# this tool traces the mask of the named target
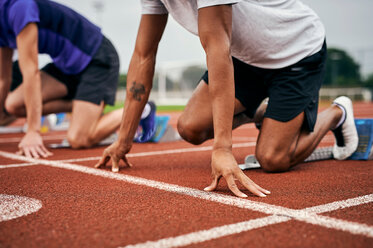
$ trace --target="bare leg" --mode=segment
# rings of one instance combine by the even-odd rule
[[[98,143],[102,140],[107,137],[114,132],[119,128],[121,122],[123,109],[116,110],[104,115],[102,115],[104,104],[103,102],[99,105],[84,101],[74,100],[73,103],[73,108],[71,121],[70,126],[68,132],[68,140],[73,149],[90,147]]]
[[[49,101],[43,104],[43,115],[47,115],[52,113],[71,112],[72,110],[72,100],[51,100],[53,101]]]
[[[311,154],[328,131],[336,126],[342,115],[341,109],[333,105],[321,113],[319,115],[313,132],[311,133],[302,128],[304,119],[304,113],[300,114],[292,120],[286,123],[267,118],[265,118],[259,135],[256,150],[256,157],[264,170],[272,172],[286,171],[291,167],[301,162]]]
[[[194,92],[185,109],[178,121],[178,130],[181,136],[187,141],[193,144],[200,144],[209,139],[214,137],[213,129],[213,125],[212,110],[211,103],[209,95],[208,86],[204,81],[201,81]],[[246,123],[253,122],[253,119],[248,118],[245,114],[241,113],[245,111],[245,107],[235,98],[235,116],[233,120],[233,129],[241,125]],[[255,117],[254,117],[254,119],[260,119]]]
[[[43,110],[43,114],[46,114],[62,112],[70,112],[72,108],[72,103],[62,99],[68,94],[66,86],[45,72],[41,71],[42,89]],[[20,86],[8,95],[5,105],[8,112],[19,117],[26,117],[26,111],[24,103],[23,84],[20,85]]]
[[[42,86],[43,114],[57,113],[62,112],[72,112],[72,116],[69,130],[68,131],[68,138],[70,143],[74,148],[89,147],[97,143],[108,136],[119,128],[122,116],[122,109],[111,112],[103,116],[102,115],[104,104],[98,105],[87,102],[74,100],[74,101],[66,100],[62,100],[68,93],[66,86],[46,73],[41,72]],[[6,107],[9,112],[15,115],[22,117],[26,116],[26,111],[24,103],[23,90],[23,85],[21,84],[17,89],[10,93],[6,101]]]

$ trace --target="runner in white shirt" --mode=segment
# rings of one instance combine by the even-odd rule
[[[295,63],[308,56],[320,51],[325,39],[325,33],[323,25],[317,15],[307,6],[297,0],[263,0],[259,1],[255,0],[209,0],[201,1],[195,0],[181,1],[167,0],[163,1],[157,0],[142,0],[142,14],[166,14],[169,12],[178,23],[193,34],[198,35],[198,10],[205,7],[226,4],[232,4],[232,30],[231,55],[236,58],[246,63],[257,67],[273,69],[286,67]]]
[[[351,100],[345,97],[337,98],[332,105],[318,116],[317,121],[318,93],[324,76],[326,55],[325,31],[319,17],[308,7],[298,0],[164,0],[142,0],[142,16],[134,53],[129,67],[128,78],[129,83],[119,140],[105,150],[102,158],[95,167],[103,166],[112,158],[114,172],[118,170],[118,163],[121,159],[129,166],[126,155],[131,149],[133,136],[143,108],[148,98],[152,85],[157,48],[165,27],[169,14],[186,29],[198,36],[205,51],[208,70],[204,75],[178,122],[178,131],[185,140],[194,144],[199,144],[214,137],[214,142],[211,161],[213,181],[205,190],[210,191],[215,190],[221,177],[225,178],[231,191],[239,197],[247,197],[236,185],[235,178],[255,195],[263,197],[270,193],[253,182],[240,170],[232,153],[232,129],[242,124],[254,121],[261,126],[256,149],[256,157],[264,170],[272,172],[284,171],[301,162],[310,155],[325,134],[331,129],[335,131],[337,141],[333,151],[336,159],[344,159],[351,155],[357,146],[357,132],[354,124]],[[269,96],[268,105],[261,102]]]

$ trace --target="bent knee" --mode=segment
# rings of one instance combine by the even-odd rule
[[[271,173],[288,171],[290,168],[290,161],[289,157],[285,154],[281,154],[270,151],[268,149],[265,151],[260,151],[260,150],[256,152],[256,157],[261,166],[262,169],[267,172],[273,172]]]
[[[91,141],[90,143],[90,138],[84,135],[80,135],[82,134],[68,132],[67,139],[71,147],[71,148],[75,149],[88,148],[92,146],[93,145]]]
[[[25,109],[24,105],[17,104],[17,103],[10,98],[8,97],[5,102],[5,109],[9,114],[17,116],[23,116],[25,113]]]
[[[184,140],[192,144],[197,145],[202,144],[207,138],[207,132],[203,130],[202,130],[194,124],[187,121],[180,117],[177,124],[177,128],[180,135]]]

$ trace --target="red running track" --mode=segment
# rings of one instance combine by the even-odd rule
[[[285,173],[269,174],[257,169],[244,172],[260,185],[270,190],[273,194],[263,199],[249,194],[248,200],[232,196],[222,179],[217,191],[212,194],[201,190],[210,183],[210,166],[211,140],[200,146],[193,146],[182,141],[157,144],[135,144],[129,156],[134,168],[122,168],[119,173],[112,173],[109,168],[94,170],[93,166],[105,147],[83,150],[55,149],[52,158],[34,160],[15,155],[21,134],[0,135],[0,247],[123,247],[133,245],[137,247],[356,247],[372,247],[373,241],[373,161],[322,161],[302,164]],[[257,131],[250,123],[234,131],[234,153],[238,162],[242,163],[246,155],[254,153]],[[356,117],[373,118],[373,103],[358,103],[354,105]],[[66,135],[62,132],[50,132],[44,135],[47,144],[59,142]],[[321,146],[331,146],[334,138],[330,134],[324,138]],[[171,123],[175,126],[177,114],[172,114]]]

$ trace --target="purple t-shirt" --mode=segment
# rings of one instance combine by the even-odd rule
[[[64,6],[54,2],[45,0],[0,0],[0,47],[7,47],[17,49],[16,37],[28,23],[36,23],[38,26],[38,45],[39,53],[44,53],[50,55],[55,65],[63,72],[67,74],[77,74],[84,70],[90,62],[92,58],[96,53],[102,41],[103,37],[100,29],[78,13]]]

